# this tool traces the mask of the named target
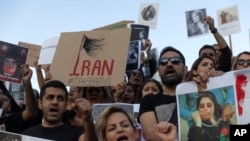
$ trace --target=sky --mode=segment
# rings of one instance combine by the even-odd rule
[[[59,36],[61,32],[84,31],[88,31],[103,26],[124,20],[132,20],[138,23],[140,7],[141,3],[159,3],[158,23],[156,29],[150,29],[149,38],[152,43],[152,48],[157,48],[158,54],[163,47],[172,46],[180,50],[185,55],[187,67],[191,69],[191,65],[198,56],[199,49],[205,44],[214,44],[216,42],[212,34],[189,39],[187,36],[186,25],[185,12],[190,10],[206,8],[207,14],[215,19],[215,25],[217,28],[216,12],[217,10],[236,5],[238,5],[240,25],[241,25],[241,32],[231,35],[232,50],[234,56],[243,51],[249,51],[250,49],[249,41],[250,41],[249,35],[250,21],[248,8],[250,4],[247,0],[171,0],[121,0],[55,0],[0,0],[0,11],[0,40],[15,44],[21,41],[35,44],[42,45],[44,41],[52,37]],[[33,87],[39,87],[36,83],[36,76],[35,73],[31,80],[35,82]],[[229,36],[223,36],[229,45]]]

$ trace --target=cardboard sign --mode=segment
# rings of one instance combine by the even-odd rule
[[[34,63],[37,59],[38,60],[40,54],[41,48],[41,46],[40,45],[32,44],[24,42],[19,42],[18,45],[24,47],[29,48],[28,56],[27,57],[26,64],[30,65],[28,66],[33,66],[34,68]]]
[[[124,20],[126,21],[122,21],[108,25],[101,27],[93,29],[94,30],[110,30],[123,28],[127,28],[127,25],[130,23],[134,23],[134,21],[128,21]]]
[[[239,17],[238,6],[236,5],[233,6],[217,10],[218,27],[220,34],[224,36],[226,35],[230,35],[232,34],[241,32],[240,21]]]
[[[50,70],[53,76],[53,79],[62,80],[67,86],[108,86],[115,85],[123,81],[126,67],[126,63],[131,32],[131,29],[119,29],[115,30],[100,30],[81,32],[70,32],[61,34],[57,49]]]
[[[0,80],[7,81],[15,83],[21,83],[22,81],[21,69],[21,65],[25,64],[26,62],[27,57],[29,49],[27,48],[12,44],[6,42],[0,41]]]

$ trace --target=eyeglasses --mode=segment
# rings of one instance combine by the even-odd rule
[[[246,60],[242,59],[240,59],[236,61],[236,64],[239,65],[244,65],[246,62],[249,67],[250,65],[250,59]]]
[[[171,57],[169,58],[160,58],[159,63],[162,67],[163,66],[167,65],[170,60],[172,64],[177,65],[181,62],[181,58],[179,57]]]

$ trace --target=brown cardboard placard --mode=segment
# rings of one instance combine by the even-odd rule
[[[130,41],[131,29],[123,28],[124,29],[110,30],[100,30],[81,32],[70,32],[62,33],[60,37],[57,49],[52,63],[50,69],[54,79],[60,80],[68,86],[108,86],[115,85],[123,81],[126,67],[127,58],[129,43]]]
[[[41,47],[42,46],[34,44],[23,42],[20,41],[18,44],[19,46],[23,46],[24,47],[29,48],[28,56],[27,57],[26,64],[30,65],[28,66],[33,66],[34,68],[34,62],[39,58]]]

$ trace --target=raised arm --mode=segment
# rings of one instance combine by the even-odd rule
[[[27,64],[23,64],[25,65],[22,65],[22,69],[21,71],[23,79],[23,83],[25,92],[25,97],[26,107],[22,114],[22,117],[24,121],[26,121],[30,119],[30,118],[36,114],[38,107],[33,91],[32,85],[31,82],[32,73],[33,73],[32,71]]]
[[[79,141],[98,141],[98,139],[95,133],[95,126],[93,120],[91,116],[92,108],[91,110],[91,105],[88,100],[87,100],[83,98],[80,98],[76,100],[75,103],[72,104],[72,108],[75,109],[76,113],[81,116],[81,117],[84,121],[84,129],[85,133],[80,136]]]
[[[41,89],[41,88],[44,84],[45,82],[44,77],[42,73],[41,65],[38,65],[38,60],[37,60],[33,63],[36,71],[38,84],[40,89]]]

